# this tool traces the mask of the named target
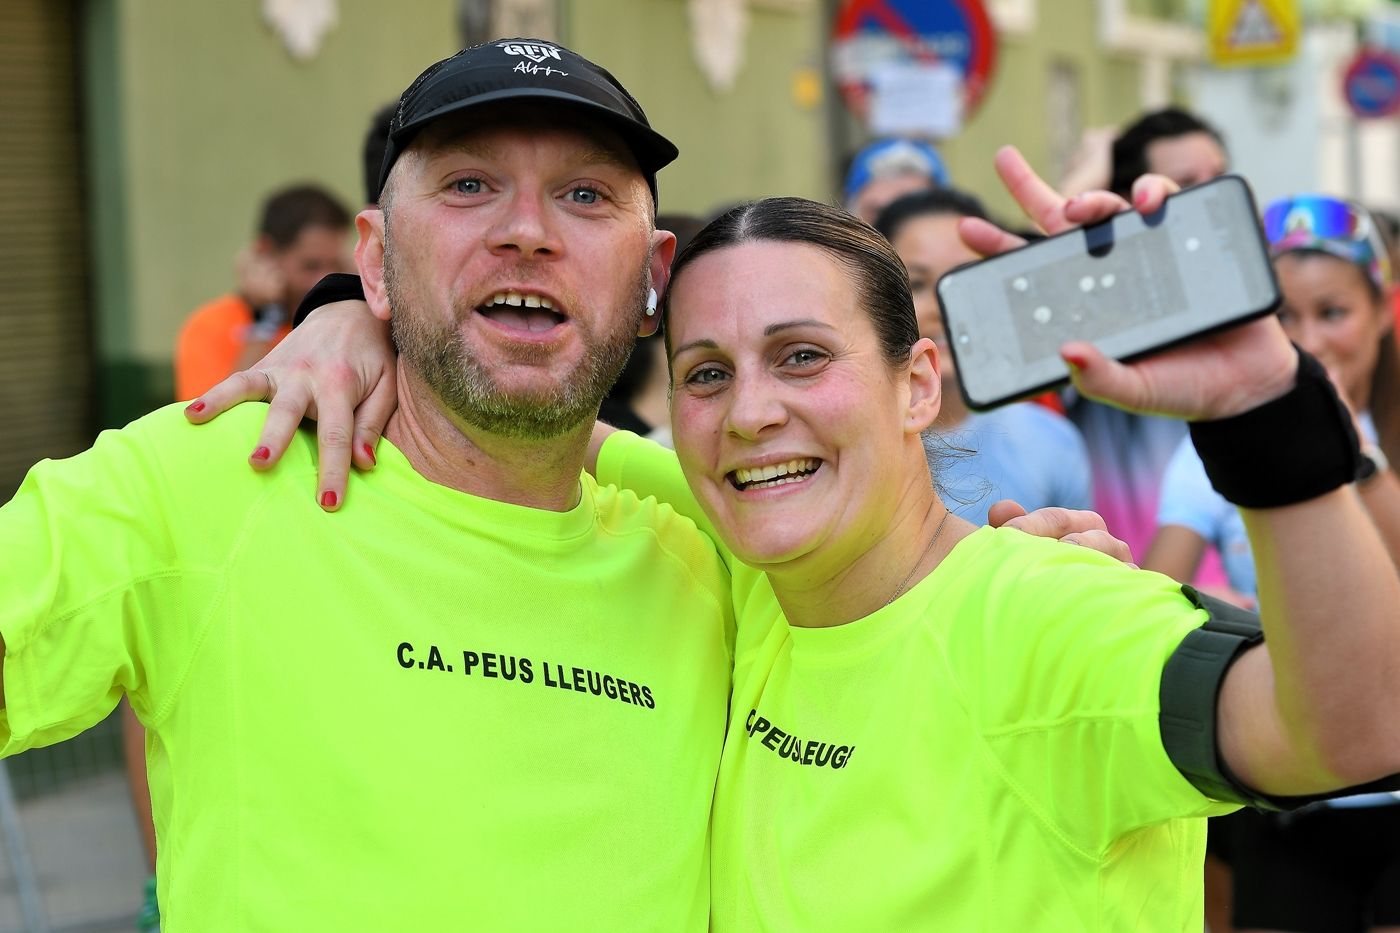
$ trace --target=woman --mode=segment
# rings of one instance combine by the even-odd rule
[[[1169,673],[1193,664],[1205,613],[1165,577],[1140,573],[1098,554],[951,517],[931,485],[920,436],[938,417],[941,385],[936,346],[918,337],[906,276],[887,243],[847,214],[809,201],[776,199],[738,207],[707,228],[677,261],[667,299],[676,456],[624,432],[604,440],[597,474],[661,496],[714,531],[731,554],[738,633],[730,723],[714,805],[712,924],[715,929],[1185,929],[1200,923],[1201,815],[1227,811],[1231,800],[1311,794],[1379,777],[1400,766],[1400,731],[1375,706],[1393,701],[1400,648],[1386,606],[1400,601],[1400,584],[1346,490],[1282,469],[1249,525],[1271,557],[1267,625],[1274,647],[1220,655],[1219,677],[1191,690]],[[1128,404],[1218,422],[1200,436],[1243,428],[1314,393],[1317,381],[1272,321],[1261,321],[1129,368],[1105,359],[1085,343],[1063,348],[1082,391]],[[1009,152],[997,163],[1017,198],[1050,233],[1100,218],[1123,203],[1103,195],[1064,203]],[[1336,410],[1319,418],[1317,449],[1339,448],[1342,468],[1354,468]],[[982,254],[1008,248],[1014,240],[989,226],[965,222],[964,236]],[[1157,209],[1168,185],[1147,179],[1137,206]],[[1343,651],[1324,623],[1344,611],[1352,635]],[[1307,578],[1325,552],[1341,560],[1346,571]],[[1221,466],[1220,481],[1234,491],[1240,470]]]
[[[1371,217],[1359,206],[1327,196],[1305,195],[1274,201],[1264,211],[1265,230],[1285,300],[1278,317],[1290,339],[1323,362],[1354,411],[1368,457],[1378,467],[1355,487],[1395,561],[1400,564],[1400,481],[1386,464],[1400,453],[1400,362],[1388,300],[1391,277],[1387,253]],[[1212,826],[1210,833],[1225,832],[1234,872],[1233,925],[1239,930],[1400,929],[1400,801],[1388,793],[1345,798],[1286,817],[1243,812]],[[1212,489],[1194,449],[1187,442],[1176,452],[1165,473],[1157,536],[1143,564],[1183,581],[1190,579],[1207,541],[1220,548],[1233,592],[1251,604],[1256,596],[1254,561],[1239,512]]]

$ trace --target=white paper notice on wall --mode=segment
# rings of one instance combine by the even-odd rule
[[[962,78],[955,66],[945,62],[905,62],[886,62],[873,68],[869,77],[871,94],[870,127],[876,135],[921,135],[946,138],[956,135],[961,129],[963,117]]]

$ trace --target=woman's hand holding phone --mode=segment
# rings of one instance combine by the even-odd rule
[[[1127,364],[1109,358],[1087,341],[1065,342],[1060,351],[1077,389],[1084,395],[1130,410],[1194,420],[1214,420],[1242,413],[1283,395],[1294,385],[1298,357],[1272,314]],[[994,163],[1005,186],[1029,218],[1049,236],[1102,221],[1130,207],[1122,198],[1101,190],[1066,199],[1039,177],[1016,149],[1008,146],[998,152]],[[995,256],[1024,245],[1025,241],[984,221],[969,217],[958,225],[965,244],[983,256]],[[1180,189],[1163,176],[1145,175],[1134,184],[1132,208],[1145,215],[1159,211],[1167,197]]]

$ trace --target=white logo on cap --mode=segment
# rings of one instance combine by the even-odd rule
[[[536,43],[505,43],[500,46],[507,54],[525,57],[536,63],[541,63],[550,58],[562,61],[558,48]]]
[[[546,76],[557,74],[563,76],[568,76],[567,72],[544,65],[534,64],[522,61],[517,63],[512,72],[534,75],[543,74]]]

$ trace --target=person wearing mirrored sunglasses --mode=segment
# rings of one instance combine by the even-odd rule
[[[1400,463],[1400,357],[1387,297],[1393,279],[1387,252],[1372,218],[1360,207],[1332,197],[1305,195],[1273,201],[1264,212],[1265,229],[1283,294],[1279,318],[1291,340],[1323,362],[1355,414],[1371,473],[1355,487],[1395,561],[1400,564],[1400,482],[1388,463]],[[1367,794],[1334,801],[1285,816],[1246,811],[1228,817],[1234,868],[1233,924],[1237,930],[1307,931],[1400,929],[1400,800],[1389,794]],[[1183,443],[1166,470],[1159,516],[1160,531],[1143,565],[1188,581],[1207,542],[1219,547],[1233,591],[1246,602],[1256,598],[1255,566],[1240,513],[1211,489],[1199,458],[1189,443]]]

